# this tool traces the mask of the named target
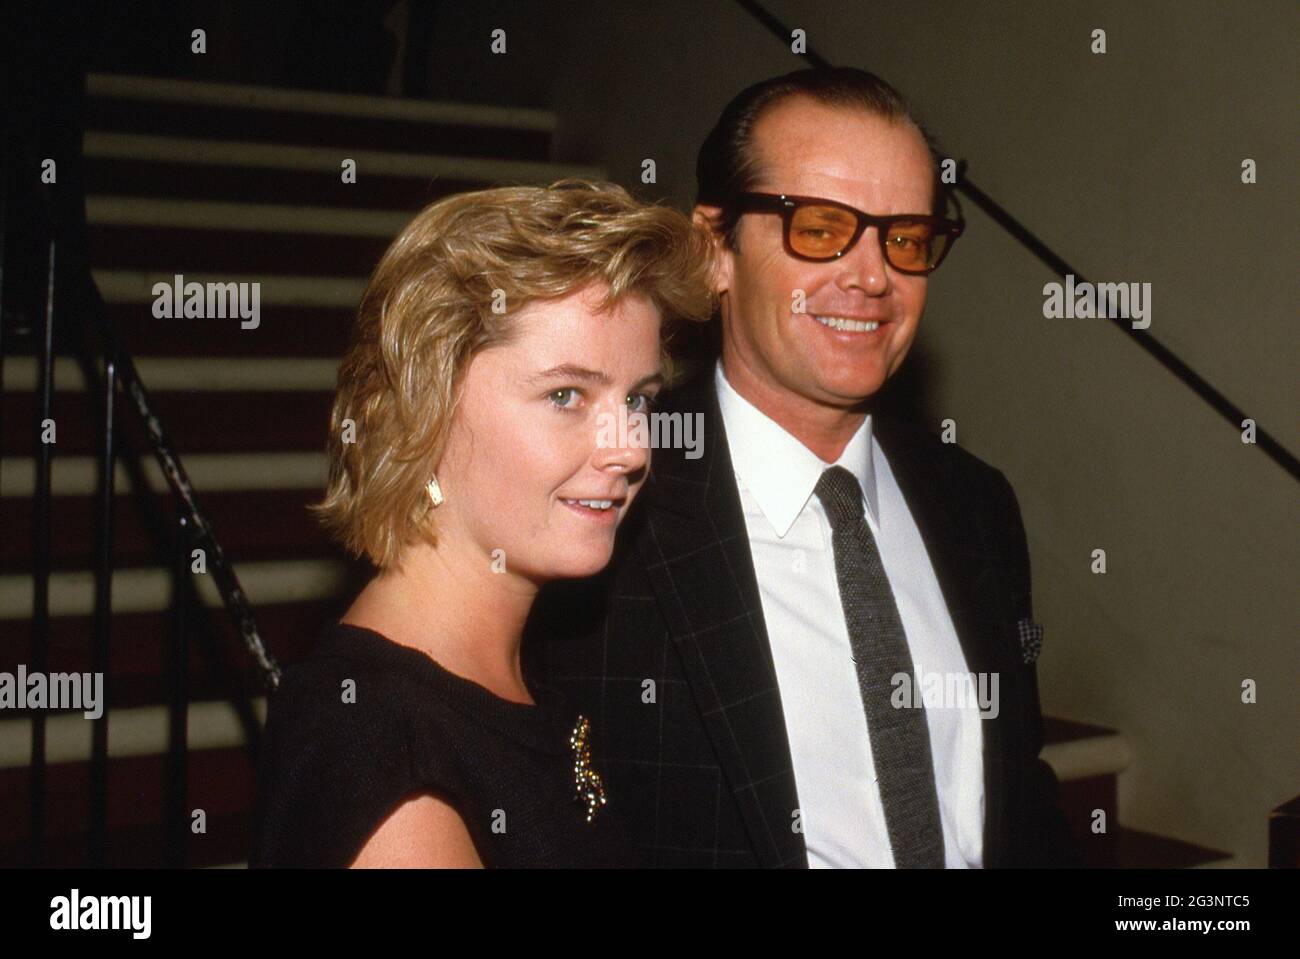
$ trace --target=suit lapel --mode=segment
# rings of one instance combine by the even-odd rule
[[[1000,628],[997,557],[988,553],[976,516],[989,505],[971,494],[969,473],[957,474],[952,457],[943,456],[935,440],[914,427],[887,417],[873,417],[873,428],[923,540],[953,622],[969,671],[1000,675],[999,700],[1003,707],[1015,693],[1007,684],[1015,675],[1016,663],[995,640]],[[981,719],[985,789],[984,867],[999,866],[1007,832],[1005,800],[1008,757],[1014,754],[1011,724],[1015,711],[1001,708],[996,719]]]
[[[710,365],[689,384],[665,394],[662,413],[702,414],[703,447],[698,459],[687,459],[683,449],[656,449],[644,496],[649,506],[646,535],[639,539],[643,563],[681,659],[687,681],[761,866],[808,865],[802,834],[791,829],[798,802],[784,716],[742,509],[729,454]]]

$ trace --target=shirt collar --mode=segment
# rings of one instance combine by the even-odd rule
[[[872,447],[872,419],[870,413],[835,463],[827,463],[737,392],[726,379],[720,358],[715,364],[715,384],[734,471],[739,482],[751,492],[764,515],[779,537],[784,538],[813,494],[821,474],[832,465],[843,466],[856,477],[864,493],[865,506],[876,529],[880,529]]]

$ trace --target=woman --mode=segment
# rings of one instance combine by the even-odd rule
[[[370,280],[339,376],[329,440],[330,472],[327,496],[313,508],[334,537],[354,555],[367,555],[377,572],[339,622],[328,624],[309,657],[286,671],[268,709],[251,866],[587,866],[636,864],[618,823],[617,789],[590,766],[590,742],[602,733],[566,707],[560,693],[524,680],[519,659],[524,624],[539,588],[549,580],[596,575],[611,559],[615,533],[647,476],[649,449],[630,445],[638,431],[622,430],[622,444],[609,445],[607,426],[626,414],[646,413],[669,372],[661,325],[677,318],[704,320],[712,313],[709,247],[684,215],[665,207],[641,205],[616,185],[569,180],[551,186],[492,189],[450,197],[430,205],[394,240]]]

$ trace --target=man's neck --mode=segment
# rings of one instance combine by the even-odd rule
[[[775,422],[826,463],[836,463],[866,418],[867,414],[863,409],[842,408],[818,403],[785,389],[765,378],[754,374],[747,364],[724,348],[721,359],[723,374],[732,388],[757,409]]]

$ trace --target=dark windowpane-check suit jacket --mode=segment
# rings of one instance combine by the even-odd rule
[[[797,818],[799,802],[780,695],[740,501],[710,369],[690,383],[662,395],[660,412],[703,413],[703,455],[689,460],[680,449],[655,450],[650,476],[619,531],[614,557],[604,573],[589,580],[554,583],[543,589],[530,619],[525,642],[525,667],[531,676],[562,690],[592,721],[592,765],[606,780],[607,794],[635,834],[648,865],[711,867],[807,867],[807,853]],[[897,421],[873,416],[873,427],[923,537],[971,672],[999,672],[1000,713],[984,720],[985,867],[1076,865],[1068,829],[1055,804],[1056,779],[1041,759],[1042,729],[1035,666],[1023,656],[1017,623],[1031,617],[1029,554],[1015,495],[1002,474],[962,450]],[[865,722],[860,712],[845,722]]]

